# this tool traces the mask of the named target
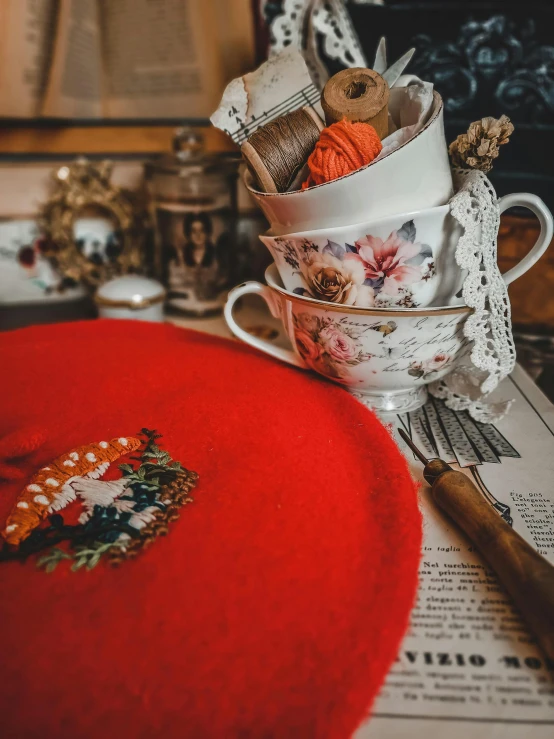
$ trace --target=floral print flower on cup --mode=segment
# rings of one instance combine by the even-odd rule
[[[438,353],[429,359],[424,361],[413,361],[408,370],[408,374],[419,379],[423,379],[428,380],[435,373],[440,372],[449,366],[452,361],[452,357],[444,353]]]
[[[301,285],[294,288],[294,292],[329,302],[360,307],[418,307],[413,288],[419,284],[425,284],[435,273],[432,249],[426,244],[417,241],[415,221],[411,220],[391,232],[385,239],[369,234],[358,239],[352,244],[342,244],[326,239],[297,239],[286,237],[264,238],[264,243],[272,250],[277,261],[284,261],[300,279]]]
[[[364,269],[367,282],[387,295],[398,295],[400,287],[411,285],[419,281],[423,275],[420,266],[414,266],[413,261],[422,262],[422,245],[404,238],[405,232],[402,231],[410,224],[405,224],[400,231],[393,231],[385,241],[369,235],[355,242],[357,254],[350,259],[357,259]],[[415,237],[415,228],[412,233]]]
[[[328,244],[321,254],[317,253],[311,255],[299,264],[309,293],[315,298],[341,304],[368,307],[374,306],[374,292],[373,288],[365,284],[365,270],[362,263],[354,259],[345,258],[341,259],[335,256],[332,251],[335,247],[335,253],[341,249],[338,245]]]
[[[328,317],[320,317],[307,313],[300,313],[294,316],[294,336],[297,350],[307,364],[313,369],[320,373],[331,377],[336,381],[348,384],[352,381],[347,370],[371,359],[371,355],[363,351],[362,342],[355,330]]]

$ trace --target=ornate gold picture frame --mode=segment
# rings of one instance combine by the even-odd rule
[[[85,159],[79,159],[72,164],[60,167],[54,174],[54,192],[42,208],[40,215],[40,224],[46,240],[45,253],[59,272],[67,279],[94,288],[115,276],[140,271],[142,260],[142,246],[146,212],[132,195],[111,183],[112,163],[107,161],[94,164]]]

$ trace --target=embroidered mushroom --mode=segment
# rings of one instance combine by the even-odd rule
[[[97,480],[104,474],[112,462],[140,447],[141,441],[134,437],[120,437],[109,442],[104,441],[79,447],[59,457],[37,472],[21,492],[1,534],[9,544],[17,545],[28,536],[31,531],[38,526],[48,513],[60,510],[76,499],[77,493],[82,494],[86,504],[92,503],[84,491],[88,488],[85,481]],[[115,485],[110,484],[111,495],[115,497],[123,491],[125,484]]]

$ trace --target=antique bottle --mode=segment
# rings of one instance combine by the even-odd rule
[[[239,157],[228,153],[205,153],[202,135],[191,127],[177,130],[174,140],[174,154],[146,164],[146,176],[150,192],[155,228],[155,272],[167,290],[166,309],[168,313],[202,317],[215,315],[221,312],[232,281],[237,218],[236,185]]]

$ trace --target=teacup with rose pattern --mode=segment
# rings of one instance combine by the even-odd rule
[[[275,236],[259,236],[273,257],[286,290],[331,303],[367,308],[415,308],[461,304],[461,291],[466,273],[458,267],[455,257],[456,247],[463,230],[451,214],[449,204],[424,210],[400,214],[368,223]],[[552,237],[552,215],[541,199],[527,192],[505,196],[499,200],[500,212],[515,206],[530,208],[539,218],[541,231],[534,248],[503,279],[508,284],[532,267],[548,246]]]
[[[391,310],[330,303],[286,291],[273,264],[266,271],[266,285],[256,282],[249,282],[230,291],[225,310],[227,324],[236,336],[252,346],[278,359],[304,369],[309,369],[346,388],[370,407],[383,411],[410,411],[423,404],[427,396],[426,385],[445,376],[470,349],[463,332],[464,323],[471,311],[465,306],[438,308]],[[294,349],[287,349],[245,331],[234,318],[233,308],[237,300],[245,294],[258,294],[266,301],[273,316],[280,319]]]

